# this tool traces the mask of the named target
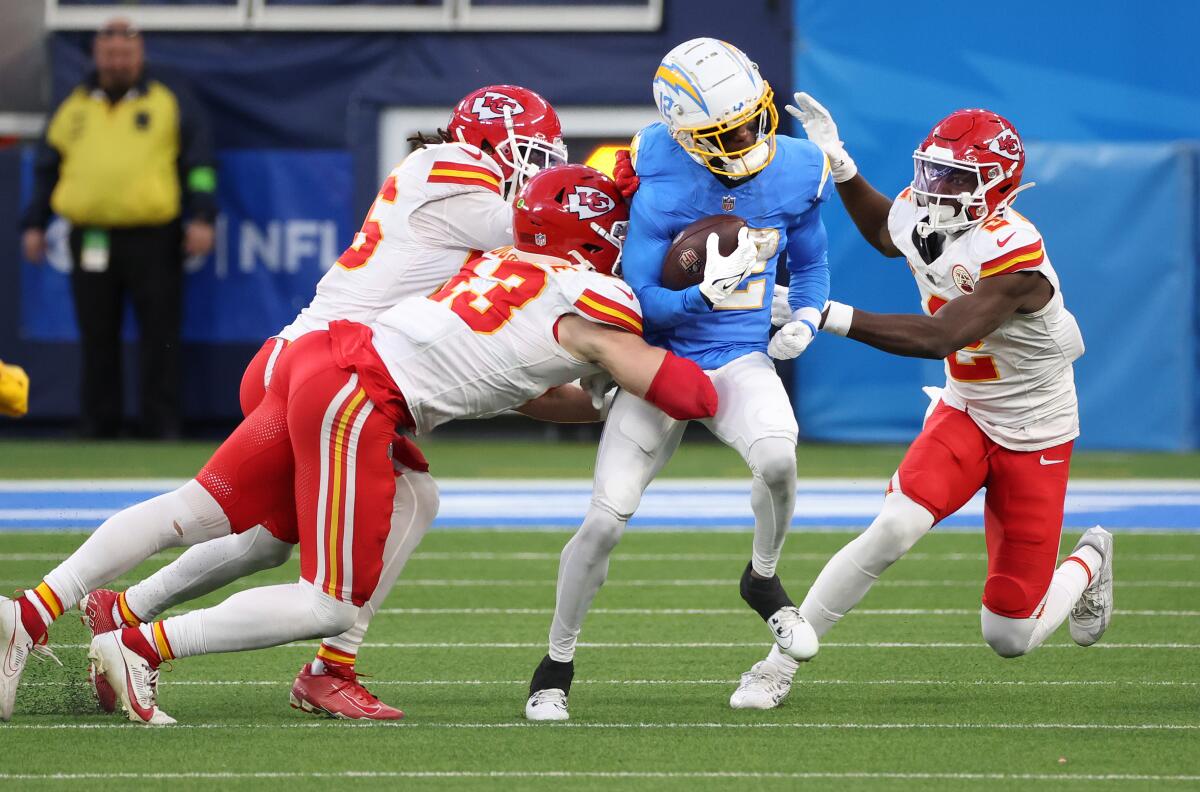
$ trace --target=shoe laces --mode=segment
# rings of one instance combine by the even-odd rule
[[[544,703],[550,703],[565,707],[567,696],[561,690],[552,688],[536,691],[532,696],[532,706],[538,706]]]
[[[756,666],[750,670],[742,674],[741,682],[743,686],[756,683],[763,683],[768,686],[777,687],[783,687],[788,681],[781,673]]]
[[[39,642],[34,644],[31,648],[30,657],[40,662],[52,661],[60,667],[64,667],[62,662],[49,647],[46,638],[44,637]]]
[[[340,681],[333,688],[334,692],[340,692],[349,688],[355,688],[371,702],[380,702],[379,698],[370,692],[361,682],[361,678],[369,678],[370,674],[359,674],[356,669],[337,664],[326,664],[326,673]]]

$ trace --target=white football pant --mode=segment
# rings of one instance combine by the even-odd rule
[[[557,586],[556,607],[549,635],[549,657],[562,663],[572,659],[584,616],[607,575],[609,557],[628,521],[637,508],[644,491],[677,449],[687,423],[674,420],[650,403],[621,391],[612,405],[598,449],[592,499],[582,525],[561,553]],[[773,576],[794,508],[796,477],[796,445],[798,429],[789,399],[770,358],[761,352],[740,357],[709,373],[719,397],[718,414],[703,421],[712,433],[746,460],[753,476],[751,504],[755,519],[752,561],[754,572],[765,577]]]

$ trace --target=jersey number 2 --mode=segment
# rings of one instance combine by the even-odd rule
[[[946,358],[950,375],[955,380],[961,382],[985,382],[999,380],[1000,376],[993,356],[985,355],[966,354],[982,348],[984,342],[978,341],[953,353]],[[928,303],[929,313],[934,314],[948,302],[936,296],[930,296]]]
[[[481,258],[451,279],[439,290],[428,298],[434,301],[448,303],[449,308],[462,319],[476,333],[493,334],[510,320],[513,313],[540,295],[547,283],[548,275],[544,270],[522,261]]]
[[[756,310],[763,307],[766,293],[766,278],[757,278],[748,281],[743,289],[735,290],[719,305],[713,309],[718,311],[741,310]],[[750,239],[755,242],[758,249],[757,263],[747,275],[759,274],[764,272],[768,261],[772,260],[778,249],[780,235],[777,228],[752,229],[750,231]]]

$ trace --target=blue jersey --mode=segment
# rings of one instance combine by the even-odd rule
[[[793,311],[807,306],[822,310],[829,291],[826,232],[820,216],[820,206],[830,192],[829,165],[825,155],[808,140],[777,135],[775,156],[767,167],[752,178],[728,188],[670,137],[665,124],[655,123],[644,128],[634,140],[633,160],[641,184],[632,202],[629,231],[622,255],[622,277],[634,288],[643,310],[646,341],[693,360],[704,369],[715,369],[744,354],[766,350],[771,327],[770,310],[779,255],[786,250],[789,279],[789,301]],[[767,237],[777,235],[778,243],[769,260],[763,262],[718,309],[711,308],[696,285],[677,292],[661,286],[662,264],[674,236],[695,220],[723,212],[742,217],[752,229],[765,229]]]

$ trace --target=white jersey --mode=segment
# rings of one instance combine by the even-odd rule
[[[972,292],[980,279],[1020,271],[1039,272],[1053,285],[1054,295],[1042,309],[1030,314],[1016,313],[988,336],[946,358],[947,382],[942,398],[949,406],[965,410],[992,441],[1012,450],[1034,451],[1065,443],[1080,434],[1072,362],[1084,353],[1084,343],[1075,318],[1065,307],[1060,282],[1045,251],[1040,234],[1032,224],[1012,208],[948,241],[940,255],[927,265],[914,242],[916,224],[927,214],[914,200],[908,188],[895,199],[887,221],[893,243],[904,253],[921,294],[923,311],[930,316],[949,301]]]
[[[563,315],[572,314],[641,335],[642,323],[639,302],[624,281],[560,260],[525,254],[503,247],[475,261],[432,296],[407,299],[384,313],[372,325],[373,345],[406,402],[419,434],[453,419],[484,417],[517,407],[553,388],[598,371],[599,367],[571,356],[556,340],[556,324]]]
[[[326,329],[330,321],[342,318],[366,324],[406,297],[428,294],[454,275],[468,259],[481,252],[511,243],[511,207],[500,197],[502,176],[498,164],[475,147],[460,142],[429,146],[413,152],[389,174],[353,243],[319,281],[314,299],[278,336],[292,342],[306,332]]]

